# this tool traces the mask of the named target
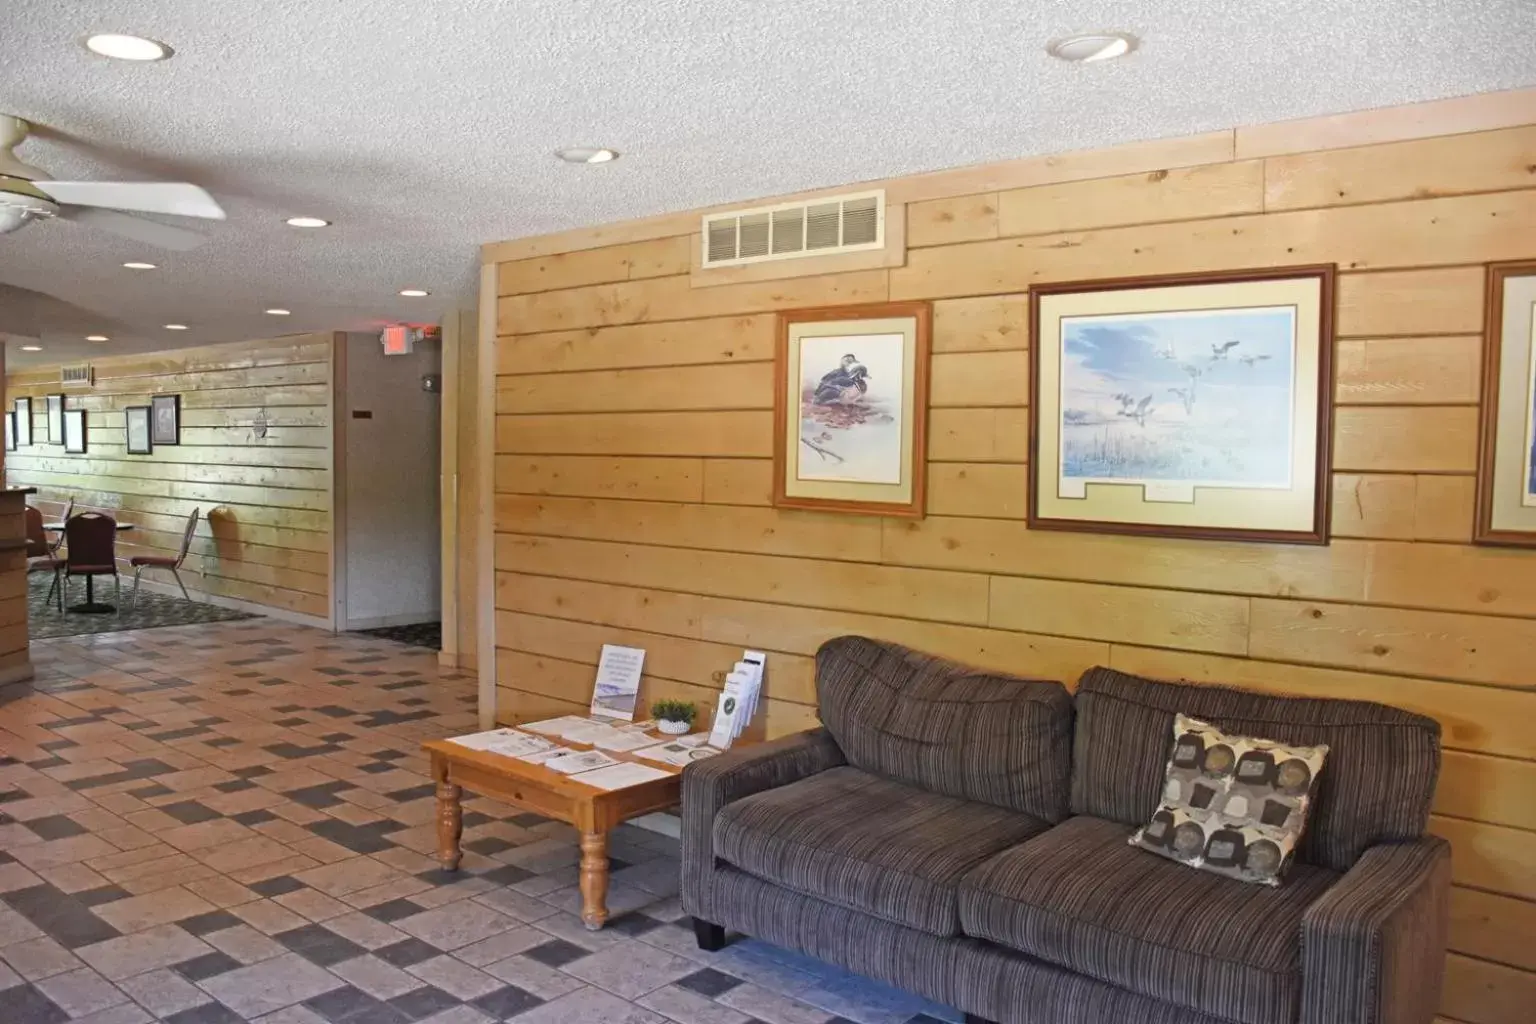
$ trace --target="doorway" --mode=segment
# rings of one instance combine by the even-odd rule
[[[337,419],[335,513],[335,621],[337,631],[363,632],[435,650],[441,649],[440,435],[442,347],[437,333],[415,341],[408,353],[386,354],[379,334],[348,332],[335,366]]]

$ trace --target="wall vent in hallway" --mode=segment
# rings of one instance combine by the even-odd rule
[[[83,387],[91,387],[93,383],[93,372],[89,364],[69,366],[62,366],[60,381],[62,386]]]
[[[878,190],[802,202],[767,206],[704,216],[702,230],[702,265],[705,269],[829,254],[882,249],[885,243],[885,191]]]

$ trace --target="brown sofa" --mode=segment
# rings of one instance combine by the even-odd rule
[[[1224,687],[1157,682],[1098,667],[1085,674],[1074,698],[1062,685],[987,673],[867,638],[843,637],[824,644],[816,659],[822,728],[691,764],[682,780],[682,901],[705,948],[719,948],[727,928],[818,957],[960,1009],[970,1018],[1014,1024],[1416,1024],[1431,1021],[1438,1005],[1447,925],[1450,854],[1446,842],[1424,834],[1440,760],[1437,722],[1373,702],[1271,696]],[[1132,847],[1126,840],[1156,809],[1177,711],[1247,735],[1332,747],[1299,855],[1279,889],[1198,871]]]

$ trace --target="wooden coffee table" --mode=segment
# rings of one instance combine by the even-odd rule
[[[422,744],[430,756],[437,801],[438,858],[444,870],[456,871],[461,859],[462,793],[463,789],[570,824],[580,832],[580,884],[583,922],[590,931],[600,929],[609,917],[605,901],[609,883],[608,832],[629,818],[675,806],[679,799],[681,769],[624,753],[603,751],[615,760],[629,761],[667,772],[666,776],[620,789],[606,790],[580,783],[580,776],[565,775],[536,764],[501,755],[471,749],[444,739]],[[585,744],[556,740],[559,744],[579,750],[592,749]],[[657,735],[656,743],[676,738]]]

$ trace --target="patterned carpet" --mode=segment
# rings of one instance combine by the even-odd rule
[[[84,581],[77,579],[71,583],[64,600],[65,612],[60,614],[56,600],[50,603],[47,598],[52,581],[51,573],[39,572],[28,576],[29,634],[34,641],[39,639],[193,624],[242,620],[258,617],[251,614],[140,589],[136,602],[130,600],[131,576],[124,577],[119,611],[115,614],[84,614],[68,612],[69,606],[85,601]],[[104,577],[97,580],[95,594],[98,601],[113,602],[113,587],[110,578]]]
[[[719,953],[700,952],[678,901],[677,841],[630,825],[611,833],[610,922],[592,933],[579,922],[578,843],[571,827],[483,798],[465,796],[462,869],[446,874],[436,864],[435,797],[420,741],[475,729],[475,680],[440,668],[430,650],[260,620],[41,641],[32,647],[36,679],[0,688],[0,1021],[9,1024],[487,1024],[921,1024],[959,1019],[951,1011],[762,942],[738,939]]]
[[[360,634],[433,650],[441,650],[441,622],[431,622],[354,631]]]

